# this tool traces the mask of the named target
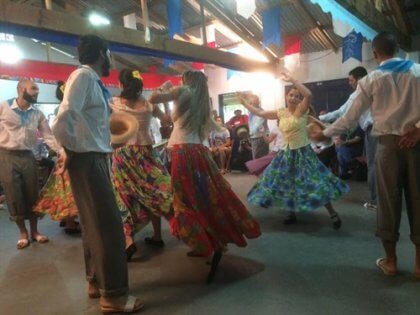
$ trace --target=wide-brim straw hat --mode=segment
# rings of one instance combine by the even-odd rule
[[[128,142],[133,136],[137,134],[139,126],[137,121],[135,117],[127,113],[121,112],[112,113],[110,119],[111,143],[116,144],[122,144]]]
[[[248,136],[249,132],[249,128],[248,125],[242,124],[244,125],[240,125],[235,128],[234,132],[236,137],[240,137],[240,135],[246,133]]]

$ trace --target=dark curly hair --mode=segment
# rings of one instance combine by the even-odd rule
[[[78,48],[79,61],[82,65],[91,64],[95,63],[99,58],[101,52],[105,54],[108,49],[108,45],[106,41],[100,37],[95,35],[86,35],[80,37]]]
[[[63,81],[59,81],[58,80],[56,89],[55,93],[56,97],[59,101],[62,101],[63,99],[63,93],[62,89],[61,89],[64,84],[65,86],[65,82]]]
[[[131,100],[135,100],[139,98],[142,93],[143,89],[143,82],[141,79],[133,77],[133,72],[137,70],[134,69],[124,69],[120,71],[119,76],[119,80],[122,85],[123,88],[121,93],[120,96],[126,99]]]

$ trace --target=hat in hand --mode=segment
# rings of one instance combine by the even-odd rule
[[[123,144],[127,142],[134,136],[137,134],[139,126],[137,121],[135,117],[127,113],[121,112],[115,112],[111,114],[110,120],[111,142],[113,144]]]

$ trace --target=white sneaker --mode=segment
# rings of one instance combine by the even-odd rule
[[[363,206],[367,209],[369,210],[376,211],[377,209],[377,205],[373,204],[369,202],[365,202]]]

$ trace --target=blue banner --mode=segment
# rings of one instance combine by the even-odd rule
[[[272,8],[262,11],[263,37],[263,48],[266,49],[271,43],[279,47],[281,46],[281,23],[280,25],[281,17],[281,11],[280,7]]]
[[[356,33],[354,30],[346,36],[343,40],[342,57],[342,63],[343,63],[350,58],[358,59],[361,63],[362,61],[362,53],[363,37],[361,33]]]
[[[172,40],[175,34],[182,35],[183,35],[182,23],[181,12],[181,4],[180,0],[167,0],[167,7],[166,5],[167,10],[168,26],[169,36]]]

